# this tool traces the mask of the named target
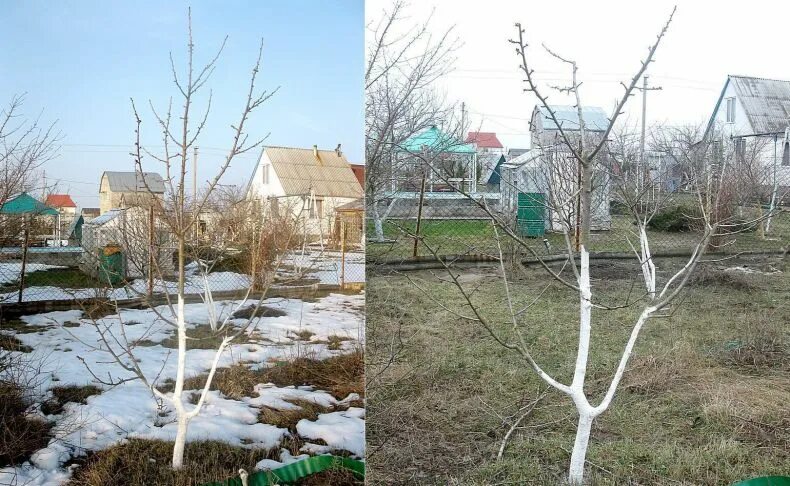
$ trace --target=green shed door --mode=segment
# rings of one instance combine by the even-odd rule
[[[517,220],[517,225],[519,233],[524,236],[533,237],[543,236],[545,233],[545,197],[543,193],[520,193],[518,195]]]

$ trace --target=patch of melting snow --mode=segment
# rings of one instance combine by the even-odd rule
[[[770,265],[765,266],[766,270],[760,270],[753,267],[744,265],[740,266],[730,267],[724,269],[725,272],[739,272],[749,274],[772,275],[772,274],[783,273],[778,269]]]
[[[357,407],[352,407],[347,410],[328,413],[319,415],[317,421],[310,421],[304,418],[298,422],[296,428],[299,435],[304,438],[324,441],[327,445],[306,444],[301,448],[304,452],[321,454],[337,450],[346,450],[359,457],[364,457],[364,422],[365,410]]]
[[[365,277],[365,261],[363,252],[347,252],[344,257],[339,251],[323,251],[293,252],[285,256],[282,263],[298,269],[297,273],[282,271],[283,276],[293,277],[297,275],[314,278],[323,284],[340,284],[342,259],[345,258],[344,282],[349,283],[363,282]],[[147,294],[147,279],[135,279],[126,287],[113,289],[95,288],[65,288],[53,286],[28,287],[22,290],[22,299],[26,302],[52,300],[68,300],[104,297],[114,300],[135,298]],[[214,291],[244,291],[250,287],[252,279],[249,275],[225,271],[210,273],[204,277],[197,263],[193,262],[186,265],[187,280],[186,287],[186,294],[205,294],[205,282]],[[17,281],[21,270],[21,263],[0,263],[0,285]],[[177,282],[155,278],[154,285],[154,292],[176,294]],[[62,269],[67,267],[33,263],[26,265],[26,274],[34,272],[55,269]],[[19,294],[17,290],[0,294],[0,301],[16,301]]]
[[[122,309],[120,313],[92,321],[77,310],[52,312],[27,316],[21,319],[26,325],[40,328],[40,332],[15,335],[23,343],[48,356],[43,387],[92,384],[105,390],[101,393],[88,397],[85,404],[68,403],[60,415],[47,417],[64,430],[44,448],[33,454],[29,462],[20,466],[0,469],[0,482],[17,475],[17,484],[45,485],[61,484],[70,478],[70,470],[62,468],[65,462],[88,451],[101,450],[132,437],[152,439],[173,440],[176,430],[173,410],[158,407],[149,389],[137,380],[111,387],[99,383],[87,370],[85,365],[97,370],[102,378],[124,379],[133,376],[114,362],[108,352],[97,350],[103,346],[95,325],[105,326],[119,335],[122,328],[128,341],[145,340],[147,345],[135,348],[137,363],[148,377],[159,376],[159,383],[176,375],[176,351],[160,345],[175,332],[167,320],[173,317],[168,306],[153,309]],[[258,367],[294,357],[295,334],[307,330],[313,333],[309,341],[298,341],[299,348],[320,360],[339,353],[328,349],[325,342],[329,336],[339,335],[363,341],[364,295],[332,294],[313,303],[294,299],[267,299],[265,305],[283,310],[285,316],[253,318],[246,332],[251,342],[232,344],[220,359],[220,367],[227,367],[239,362],[253,363]],[[304,399],[327,407],[346,404],[360,398],[353,394],[340,402],[326,392],[306,387],[279,387],[260,383],[255,389],[259,396],[232,400],[215,391],[209,393],[201,413],[190,422],[187,440],[218,440],[242,447],[274,449],[289,434],[288,430],[258,422],[259,407],[285,408],[291,406],[285,399]],[[347,411],[323,414],[313,427],[304,419],[299,425],[314,438],[325,438],[328,450],[344,449],[360,457],[364,454],[364,410],[351,408]],[[187,377],[207,372],[214,357],[213,349],[192,349],[187,351]],[[188,328],[208,324],[208,314],[204,304],[186,304]],[[219,301],[214,303],[217,316],[228,316],[243,304],[239,301]],[[282,455],[280,465],[303,458]],[[242,325],[247,321],[232,319],[231,324]]]
[[[255,467],[256,470],[272,470],[312,457],[308,454],[300,454],[296,456],[293,456],[288,449],[280,449],[280,461],[269,459],[264,459],[258,462]]]

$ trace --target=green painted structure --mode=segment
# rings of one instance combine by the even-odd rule
[[[36,199],[25,192],[22,192],[8,200],[0,206],[0,214],[15,215],[50,215],[55,216],[58,214],[57,210],[46,205],[42,202]]]
[[[413,153],[421,153],[426,146],[429,149],[445,153],[462,154],[475,154],[476,150],[472,144],[465,144],[455,137],[444,133],[437,126],[431,126],[430,128],[420,133],[409,138],[401,144],[401,148],[406,151]]]
[[[546,211],[545,200],[545,195],[542,193],[530,193],[518,192],[517,220],[517,227],[519,235],[530,237],[537,237],[544,236],[545,232]]]
[[[270,486],[299,483],[301,479],[307,479],[314,474],[335,469],[342,469],[352,472],[357,479],[364,480],[365,472],[365,462],[345,457],[325,455],[311,457],[271,470],[266,470],[250,473],[244,482],[239,476],[224,481],[207,483],[201,486]]]
[[[125,263],[126,261],[121,248],[117,246],[108,245],[104,249],[100,251],[99,262],[100,277],[102,281],[106,281],[112,285],[118,284],[124,280],[126,273]]]

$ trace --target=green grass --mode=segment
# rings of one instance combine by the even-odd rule
[[[420,232],[426,244],[437,251],[441,255],[474,254],[478,253],[496,255],[498,251],[491,223],[485,220],[424,220]],[[771,235],[763,238],[757,231],[724,236],[717,250],[732,253],[742,251],[767,250],[780,250],[790,239],[790,214],[782,213],[773,219]],[[413,238],[408,235],[415,233],[415,220],[389,220],[384,224],[385,243],[370,241],[367,247],[368,258],[373,260],[405,258],[413,255]],[[632,252],[628,239],[636,246],[639,239],[635,232],[636,228],[629,216],[612,215],[611,230],[593,232],[590,244],[590,251],[607,252]],[[648,230],[650,245],[654,253],[664,252],[691,251],[701,237],[697,232],[671,232]],[[564,235],[554,232],[547,232],[545,236],[551,249],[547,250],[542,238],[524,238],[539,255],[563,253],[565,248]],[[422,243],[418,248],[418,255],[431,255]],[[367,229],[367,235],[374,235],[372,222]],[[519,248],[519,254],[527,254],[526,250]],[[506,244],[505,252],[510,250]]]
[[[785,410],[790,398],[790,336],[786,323],[790,318],[790,276],[783,274],[712,278],[690,287],[669,317],[651,320],[642,332],[620,388],[610,408],[595,423],[588,455],[591,484],[727,484],[753,476],[786,473],[790,457],[790,423]],[[567,397],[551,390],[511,439],[501,462],[494,459],[503,437],[521,407],[533,401],[546,387],[519,357],[497,344],[480,325],[459,319],[436,303],[469,314],[456,288],[428,272],[415,272],[402,276],[373,276],[368,280],[367,359],[368,480],[370,484],[559,484],[565,474],[575,431],[575,409]],[[536,360],[556,379],[568,383],[572,375],[577,331],[578,296],[556,283],[551,283],[540,269],[530,267],[514,281],[515,306],[525,306],[543,292],[520,323]],[[593,331],[586,392],[595,405],[605,392],[639,308],[593,311]],[[460,273],[466,288],[476,290],[473,299],[502,335],[510,339],[511,326],[504,308],[503,289],[493,266]],[[592,270],[594,296],[608,304],[621,303],[632,287],[640,285],[638,268],[625,262],[595,261]],[[745,351],[771,349],[771,360],[733,359],[733,341]],[[659,260],[660,279],[666,281],[668,265],[678,266],[678,261]],[[417,289],[409,279],[429,291],[428,295]],[[734,266],[742,262],[727,262],[718,265]],[[393,364],[392,349],[399,350]]]
[[[24,284],[26,288],[33,287],[41,287],[48,286],[77,289],[80,288],[100,288],[109,286],[106,282],[102,282],[84,273],[77,268],[63,268],[61,269],[53,269],[33,272],[26,275]],[[1,286],[3,291],[17,290],[19,284],[18,280]]]

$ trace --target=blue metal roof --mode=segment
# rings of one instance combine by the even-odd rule
[[[589,107],[583,107],[582,114],[585,125],[585,130],[590,131],[597,131],[601,132],[605,131],[609,124],[609,120],[605,111],[599,107],[591,106]],[[567,105],[550,105],[551,110],[553,111],[563,130],[568,131],[579,131],[579,126],[578,110],[576,107]],[[542,125],[544,130],[558,130],[557,125],[550,116],[548,110],[543,106],[538,106],[537,108],[542,119]]]
[[[0,213],[5,214],[13,214],[17,215],[22,214],[47,215],[57,215],[58,211],[31,196],[27,192],[23,192],[9,198],[8,200],[4,202],[0,208]]]
[[[471,154],[477,152],[472,144],[465,144],[455,137],[444,133],[435,126],[433,126],[418,134],[411,137],[402,143],[401,147],[408,152],[417,153],[422,152],[424,147],[446,153]]]

